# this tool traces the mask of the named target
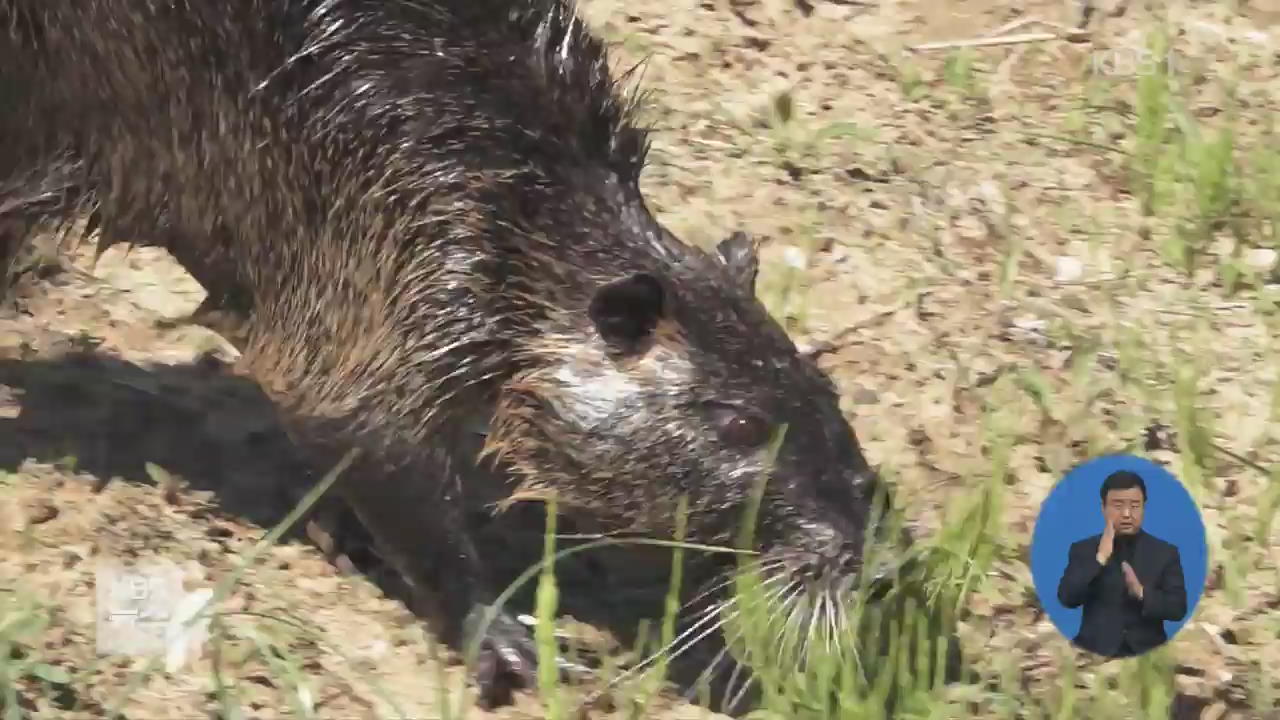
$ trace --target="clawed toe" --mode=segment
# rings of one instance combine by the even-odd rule
[[[478,691],[478,705],[487,710],[511,704],[515,690],[536,688],[539,661],[537,649],[531,630],[505,613],[495,616],[480,640],[473,672]],[[585,666],[557,657],[560,680],[572,682],[588,676],[592,671]],[[474,642],[475,632],[479,632],[478,624],[483,615],[483,608],[473,612],[468,621],[471,632],[467,635]]]
[[[532,638],[526,629],[506,614],[497,614],[486,629],[475,627],[483,616],[484,608],[473,612],[468,624],[473,626],[467,637],[474,643],[475,632],[482,632],[473,672],[479,695],[477,703],[485,710],[511,704],[515,690],[535,687],[537,671],[537,651]]]

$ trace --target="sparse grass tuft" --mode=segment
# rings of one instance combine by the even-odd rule
[[[1141,73],[1137,79],[1137,100],[1135,109],[1134,146],[1130,168],[1134,193],[1141,201],[1142,212],[1146,215],[1153,215],[1165,205],[1170,170],[1167,160],[1169,156],[1167,141],[1170,134],[1171,97],[1170,78],[1167,68],[1161,65],[1153,72]],[[1163,46],[1162,36],[1156,35],[1152,43],[1153,51]]]
[[[902,94],[907,100],[913,102],[919,100],[927,94],[928,88],[918,64],[910,57],[906,56],[896,63],[898,74],[898,84]]]
[[[976,86],[974,66],[975,58],[974,52],[968,48],[961,48],[948,54],[943,66],[943,79],[947,85],[960,91],[966,96],[972,93]]]
[[[1156,247],[1164,261],[1190,276],[1214,250],[1221,234],[1225,233],[1231,249],[1219,256],[1215,273],[1229,293],[1237,291],[1253,279],[1243,256],[1248,247],[1275,245],[1278,199],[1276,150],[1265,145],[1245,158],[1238,153],[1236,124],[1241,120],[1233,103],[1235,85],[1227,84],[1225,106],[1219,108],[1221,119],[1213,125],[1201,121],[1188,107],[1185,84],[1187,78],[1178,78],[1178,69],[1163,60],[1137,76],[1132,149],[1129,159],[1130,185],[1145,215],[1165,219],[1171,227]],[[1167,58],[1169,43],[1165,31],[1150,32],[1147,43],[1152,57]]]
[[[1200,403],[1199,379],[1203,372],[1197,359],[1184,352],[1179,352],[1174,361],[1175,374],[1173,392],[1177,422],[1178,437],[1182,462],[1179,477],[1195,495],[1202,495],[1208,491],[1206,484],[1206,474],[1212,472],[1213,450],[1211,445],[1212,429],[1210,420]]]
[[[19,696],[21,690],[34,686],[40,687],[40,696],[53,697],[58,694],[55,687],[68,685],[73,679],[65,668],[47,661],[43,655],[42,633],[50,626],[50,608],[27,592],[7,588],[0,591],[0,667],[0,709],[4,711],[3,720],[20,720],[27,716]]]

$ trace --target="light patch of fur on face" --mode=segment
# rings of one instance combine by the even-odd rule
[[[556,382],[556,391],[544,393],[544,397],[564,420],[585,430],[599,429],[605,426],[613,427],[642,419],[643,413],[638,412],[645,399],[656,394],[680,393],[694,382],[695,372],[684,339],[668,328],[659,328],[654,344],[642,356],[620,360],[609,359],[600,343],[578,343],[575,347],[567,343],[556,351],[557,363],[549,375]]]

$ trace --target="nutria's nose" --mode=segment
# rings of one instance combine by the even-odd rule
[[[842,556],[837,560],[837,564],[840,570],[847,574],[851,574],[855,573],[860,569],[862,564],[859,558],[850,551]]]
[[[883,571],[876,574],[868,584],[868,600],[873,602],[884,598],[896,583],[896,579],[894,575],[886,571]]]
[[[836,539],[818,551],[810,553],[794,566],[796,575],[804,578],[816,580],[825,577],[851,577],[862,569],[862,563],[856,545]]]
[[[873,601],[881,599],[900,582],[901,578],[911,575],[918,570],[919,562],[916,558],[908,558],[899,563],[882,566],[872,576],[868,584],[869,594],[869,599]]]

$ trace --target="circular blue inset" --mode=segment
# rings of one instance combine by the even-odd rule
[[[1208,569],[1208,554],[1204,524],[1194,500],[1184,486],[1167,470],[1152,461],[1132,455],[1110,455],[1096,458],[1076,466],[1054,487],[1042,505],[1033,534],[1030,552],[1033,581],[1042,606],[1059,631],[1073,642],[1081,626],[1082,607],[1067,608],[1059,601],[1059,586],[1068,565],[1069,551],[1074,542],[1098,537],[1105,530],[1100,491],[1105,479],[1114,472],[1125,470],[1135,473],[1143,479],[1148,493],[1141,530],[1177,548],[1186,590],[1186,612],[1180,620],[1164,621],[1165,633],[1170,640],[1192,616],[1203,591]]]

